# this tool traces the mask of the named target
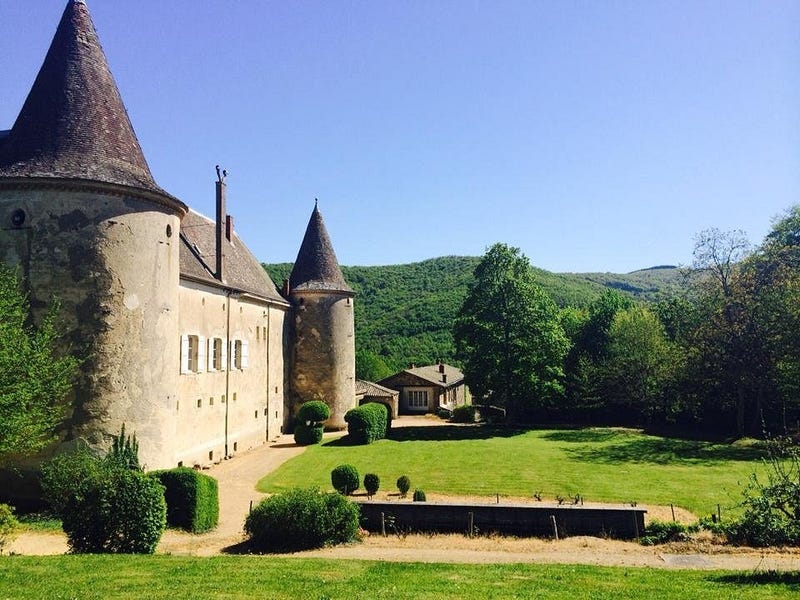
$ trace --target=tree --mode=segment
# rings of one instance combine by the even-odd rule
[[[385,378],[393,374],[392,370],[386,363],[382,357],[372,351],[365,349],[358,349],[355,354],[356,374],[357,379],[375,382]]]
[[[516,249],[503,244],[496,244],[488,250],[474,271],[475,279],[460,310],[454,329],[457,351],[464,365],[465,380],[475,397],[490,399],[492,403],[506,407],[509,420],[517,419],[532,409],[549,405],[563,393],[563,362],[569,343],[559,322],[559,313],[554,301],[536,284],[529,260]]]
[[[59,304],[54,300],[38,326],[31,325],[28,297],[22,292],[16,272],[0,263],[0,464],[12,457],[35,453],[53,439],[57,425],[62,421],[65,410],[65,399],[71,387],[79,363],[71,354],[58,352],[58,333],[56,325]]]

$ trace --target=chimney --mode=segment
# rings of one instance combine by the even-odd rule
[[[226,230],[225,234],[228,241],[231,242],[234,228],[234,224],[232,215],[226,215]]]
[[[227,174],[226,170],[221,171],[218,164],[216,168],[218,179],[216,183],[216,219],[215,223],[216,229],[216,261],[215,278],[220,281],[223,281],[223,237],[225,233],[226,223],[225,178]]]
[[[440,360],[438,366],[439,373],[445,374],[445,366]]]
[[[447,375],[444,373],[442,373],[442,383],[447,383]]]

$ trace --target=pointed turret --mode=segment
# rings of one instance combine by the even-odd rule
[[[89,180],[129,186],[161,192],[151,174],[108,65],[84,0],[69,0],[46,57],[12,130],[0,140],[0,178],[15,177],[45,177]]]
[[[352,292],[351,288],[346,283],[340,268],[321,214],[316,203],[310,219],[289,280],[291,290],[309,290]]]

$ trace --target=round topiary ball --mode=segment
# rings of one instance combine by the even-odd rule
[[[380,482],[378,475],[371,473],[367,473],[364,477],[363,485],[366,491],[369,496],[373,496],[377,492],[379,488]]]
[[[297,422],[304,424],[315,424],[322,423],[330,417],[330,410],[326,403],[322,401],[310,401],[301,405],[297,414]]]
[[[415,489],[413,496],[413,501],[416,502],[424,502],[426,501],[426,497],[425,492],[421,489]]]
[[[334,488],[340,493],[344,495],[349,495],[359,488],[360,482],[358,471],[353,465],[347,464],[343,464],[334,468],[331,472],[331,482]]]
[[[304,423],[299,423],[295,426],[294,435],[295,443],[301,446],[313,445],[318,443],[322,440],[323,434],[323,427],[320,425],[315,425],[309,426]]]

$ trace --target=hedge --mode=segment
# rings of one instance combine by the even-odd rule
[[[330,410],[326,403],[322,401],[317,400],[303,403],[298,410],[296,418],[298,423],[306,424],[309,423],[313,425],[321,423],[327,420],[330,416]]]
[[[368,444],[376,440],[386,437],[388,425],[387,410],[383,404],[370,402],[349,410],[343,417],[348,424],[348,434],[351,442],[355,444]]]
[[[306,446],[319,443],[323,437],[323,425],[316,425],[308,426],[304,423],[299,422],[295,425],[294,434],[294,439],[296,444],[300,446]]]
[[[359,511],[356,505],[338,493],[324,493],[313,489],[293,489],[269,497],[260,502],[246,518],[244,529],[256,550],[269,551],[292,551],[318,548],[328,545],[353,541],[357,537],[359,522]]]
[[[214,478],[189,468],[181,467],[175,469],[155,471],[150,474],[157,478],[165,488],[165,498],[167,506],[167,522],[170,526],[181,528],[194,533],[202,533],[213,529],[217,526],[219,516],[218,483]]]

